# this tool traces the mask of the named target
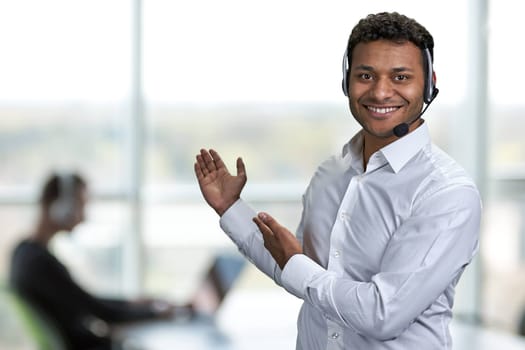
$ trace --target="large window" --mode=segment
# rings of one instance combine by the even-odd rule
[[[434,35],[436,80],[441,93],[425,115],[435,142],[466,166],[476,180],[491,177],[487,187],[481,254],[458,288],[457,314],[475,314],[490,324],[512,329],[524,300],[523,259],[525,248],[523,190],[524,146],[520,131],[519,71],[507,69],[519,65],[524,54],[519,45],[511,44],[514,22],[507,16],[520,13],[510,0],[491,5],[488,39],[472,28],[473,19],[485,22],[483,12],[474,11],[484,2],[433,3],[431,12],[425,2],[407,0],[366,2],[336,1],[147,0],[83,1],[60,0],[42,1],[23,0],[0,3],[0,165],[0,213],[4,233],[0,238],[0,279],[6,279],[10,248],[30,231],[36,215],[34,201],[44,176],[53,169],[77,169],[87,176],[92,195],[87,222],[71,235],[61,235],[52,245],[82,283],[97,293],[158,294],[180,300],[188,298],[214,252],[234,248],[218,227],[218,216],[203,202],[193,175],[194,156],[201,147],[218,149],[232,171],[236,157],[242,156],[247,166],[249,181],[243,197],[259,210],[268,210],[292,230],[299,223],[301,196],[318,163],[335,152],[358,130],[341,91],[341,61],[350,29],[367,13],[396,10],[420,21]],[[488,174],[478,159],[483,150],[466,141],[482,137],[470,123],[476,115],[471,91],[487,87],[472,84],[473,51],[471,43],[490,39],[489,69],[482,75],[489,79],[488,121],[489,135]],[[278,288],[251,267],[244,273],[241,288]]]
[[[108,260],[102,256],[121,250],[123,239],[129,229],[127,194],[130,185],[129,174],[131,156],[129,150],[131,67],[131,3],[127,1],[73,1],[53,0],[44,2],[23,0],[0,3],[0,44],[3,48],[0,71],[0,200],[4,205],[0,208],[4,226],[0,245],[1,277],[6,275],[10,250],[17,240],[28,235],[34,227],[36,214],[34,204],[38,190],[46,176],[52,171],[78,170],[88,178],[93,192],[93,202],[89,209],[89,220],[83,228],[95,228],[91,233],[74,235],[70,239],[62,236],[56,241],[69,241],[68,256],[85,256],[91,254],[90,259],[71,259],[73,267],[77,267],[80,260],[103,262]],[[78,270],[99,269],[93,276],[107,276],[98,287],[111,292],[121,292],[121,265],[115,264],[116,258],[110,258],[111,264],[101,267],[86,263]]]
[[[525,312],[525,139],[522,134],[525,127],[524,109],[525,102],[521,96],[521,82],[525,77],[525,73],[519,68],[525,57],[525,48],[521,45],[515,45],[516,35],[515,29],[520,20],[518,4],[512,1],[494,1],[490,3],[489,40],[490,53],[488,57],[489,67],[488,83],[489,89],[489,172],[488,201],[486,201],[484,239],[481,250],[484,266],[483,315],[488,324],[514,331]]]

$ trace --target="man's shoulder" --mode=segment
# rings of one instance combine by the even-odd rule
[[[24,239],[17,244],[14,249],[14,255],[22,257],[43,256],[49,255],[46,248],[37,243],[27,239]]]
[[[434,175],[440,178],[445,181],[465,181],[463,182],[474,184],[473,180],[464,167],[456,160],[450,155],[437,146],[431,143],[429,155],[429,160],[432,164],[433,170]]]
[[[424,179],[421,183],[426,192],[435,192],[445,190],[451,190],[456,188],[461,189],[468,189],[476,193],[478,191],[474,180],[462,165],[458,163],[455,159],[436,145],[432,144],[424,149],[415,165],[424,169]]]
[[[35,242],[28,240],[23,240],[17,244],[14,249],[12,255],[11,263],[15,269],[30,271],[43,268],[53,263],[55,259],[53,257],[46,248]]]

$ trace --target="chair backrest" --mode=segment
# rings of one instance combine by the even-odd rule
[[[37,349],[36,343],[33,339],[22,323],[18,314],[12,304],[11,299],[7,294],[3,288],[0,289],[0,349],[27,350],[33,350]],[[1,280],[0,282],[0,287],[1,287]]]
[[[9,302],[19,318],[27,333],[30,334],[37,345],[39,350],[66,350],[66,346],[63,338],[53,321],[42,312],[29,303],[22,297],[8,287],[0,285],[0,289],[6,294],[8,302]]]

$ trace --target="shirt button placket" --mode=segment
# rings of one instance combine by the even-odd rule
[[[335,323],[331,321],[328,321],[327,324],[328,327],[327,332],[327,350],[337,350],[344,349],[342,335],[342,331],[339,326]]]

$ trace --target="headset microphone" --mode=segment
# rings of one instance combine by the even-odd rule
[[[403,137],[404,136],[408,133],[409,129],[409,124],[407,123],[402,123],[393,128],[393,134],[399,138]]]

